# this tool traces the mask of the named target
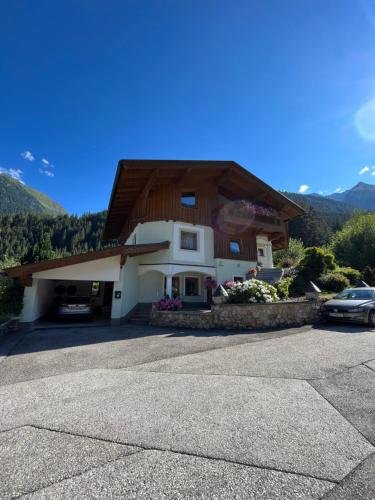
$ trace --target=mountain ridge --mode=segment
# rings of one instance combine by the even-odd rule
[[[30,213],[53,215],[64,215],[68,213],[65,208],[50,198],[45,194],[35,189],[25,185],[9,176],[1,172],[0,177],[0,213],[5,214]]]
[[[342,192],[329,194],[326,198],[345,203],[352,205],[360,209],[375,211],[375,185],[366,183],[361,181],[351,188]]]

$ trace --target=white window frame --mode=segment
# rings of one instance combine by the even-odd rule
[[[266,248],[264,246],[260,245],[257,248],[257,256],[261,258],[265,258],[266,256]],[[263,255],[260,255],[259,251],[261,250],[263,251]]]
[[[195,252],[199,252],[200,250],[200,241],[199,234],[197,231],[191,230],[187,230],[183,228],[180,228],[179,233],[179,249],[182,251]],[[195,249],[182,248],[181,244],[182,242],[182,233],[188,233],[195,234],[196,236],[197,248]]]
[[[184,275],[184,283],[183,296],[186,297],[200,297],[202,293],[201,286],[201,281],[200,276],[188,275]],[[190,278],[197,279],[198,281],[198,295],[186,295],[186,278]]]
[[[173,246],[172,255],[174,261],[183,261],[191,263],[200,263],[200,264],[205,262],[205,241],[204,239],[205,235],[204,228],[200,226],[191,225],[179,223],[174,223],[173,230],[173,241],[172,248]],[[197,250],[181,249],[181,231],[188,232],[193,232],[197,234]]]

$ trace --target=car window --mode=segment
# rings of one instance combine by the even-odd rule
[[[374,294],[373,290],[353,289],[346,289],[335,297],[336,299],[345,300],[369,300],[373,298]]]

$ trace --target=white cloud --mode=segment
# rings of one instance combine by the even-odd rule
[[[363,175],[365,173],[369,172],[370,168],[367,166],[363,167],[359,172],[359,175]]]
[[[375,170],[375,166],[367,166],[363,167],[359,172],[359,175],[362,175],[371,171],[372,174]]]
[[[24,158],[26,160],[30,161],[34,161],[35,159],[35,157],[33,155],[30,151],[25,151],[20,154],[22,158]]]
[[[298,192],[302,194],[303,194],[311,187],[306,184],[302,184],[300,187]]]
[[[339,187],[335,189],[335,193],[342,193],[343,192],[343,188]]]
[[[25,184],[23,180],[22,179],[23,171],[19,169],[15,169],[11,168],[7,169],[2,167],[0,167],[0,174],[4,174],[17,180],[23,184]]]
[[[41,160],[43,164],[44,163],[45,165],[49,165],[50,163],[46,158],[42,158]]]
[[[39,167],[39,171],[40,173],[45,175],[49,177],[54,177],[55,174],[54,173],[44,169],[40,168]]]

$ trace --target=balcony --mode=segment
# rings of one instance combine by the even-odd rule
[[[235,233],[242,232],[250,228],[263,229],[267,231],[280,232],[284,230],[284,224],[278,212],[274,209],[251,203],[245,200],[237,200],[223,204],[215,211],[214,218],[214,222],[215,226],[227,233]]]

